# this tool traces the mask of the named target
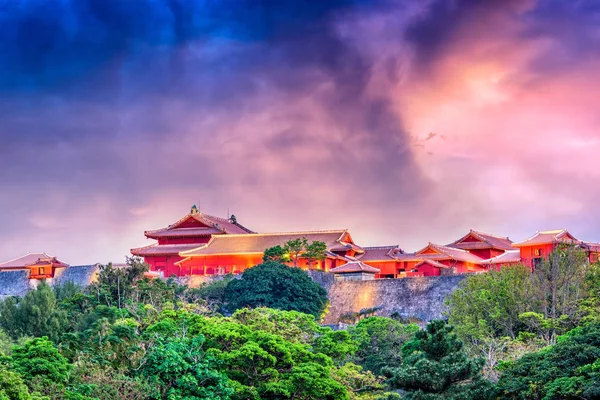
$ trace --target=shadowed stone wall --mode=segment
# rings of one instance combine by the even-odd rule
[[[37,279],[29,279],[29,270],[17,270],[15,271],[0,271],[0,300],[10,296],[23,296],[33,289],[42,281]],[[94,265],[72,266],[56,269],[54,278],[46,279],[47,283],[52,286],[61,285],[67,282],[71,282],[81,287],[84,287],[96,281],[98,273],[99,264]]]
[[[0,299],[12,296],[24,296],[31,288],[29,278],[29,271],[23,270],[18,270],[14,271],[6,271],[0,272]]]
[[[444,307],[444,301],[447,295],[453,291],[466,276],[457,276],[420,277],[400,279],[386,279],[367,281],[349,281],[333,282],[328,289],[330,302],[330,307],[324,319],[323,324],[335,324],[339,322],[339,317],[344,314],[376,307],[380,307],[376,315],[387,316],[396,313],[405,318],[414,317],[424,321],[441,318]]]

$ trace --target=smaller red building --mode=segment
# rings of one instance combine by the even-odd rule
[[[30,253],[21,257],[6,262],[0,263],[0,271],[25,270],[29,270],[29,279],[49,279],[54,277],[55,273],[58,268],[67,268],[69,265],[45,253],[41,252],[39,253]]]
[[[429,243],[426,247],[420,250],[415,253],[398,255],[397,259],[401,262],[398,267],[398,277],[431,276],[449,275],[482,272],[486,270],[481,265],[483,259],[463,249]]]
[[[351,261],[330,270],[330,272],[334,274],[335,280],[356,281],[372,280],[375,279],[376,274],[380,274],[380,270],[364,263],[358,260],[354,261]]]
[[[521,242],[515,243],[512,245],[520,250],[520,260],[522,264],[529,267],[533,270],[543,259],[548,257],[557,246],[566,244],[578,246],[587,252],[589,262],[597,262],[600,252],[600,244],[579,240],[565,229],[560,230],[538,231],[532,236]]]
[[[378,278],[393,278],[397,277],[398,273],[399,262],[397,256],[404,254],[404,251],[397,245],[392,245],[390,246],[362,247],[364,253],[355,257],[360,261],[373,267],[379,270],[375,277]]]

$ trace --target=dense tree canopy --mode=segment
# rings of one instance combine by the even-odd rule
[[[43,282],[22,298],[10,297],[0,303],[0,400],[167,400],[326,399],[381,400],[496,399],[552,400],[600,398],[600,266],[584,263],[576,249],[560,248],[536,274],[521,266],[468,277],[448,300],[448,317],[454,328],[443,321],[433,321],[426,329],[394,319],[366,314],[379,312],[377,308],[358,314],[354,326],[335,331],[318,323],[327,303],[327,293],[301,270],[276,263],[279,251],[272,252],[272,259],[246,271],[241,277],[228,276],[192,289],[173,280],[152,280],[142,277],[148,266],[133,258],[125,268],[101,267],[98,281],[84,289],[69,283],[52,288]]]
[[[327,292],[310,278],[307,273],[297,268],[289,267],[285,265],[270,261],[249,269],[243,273],[241,279],[233,280],[227,285],[225,299],[231,311],[246,307],[269,307],[284,310],[294,310],[320,317],[328,303]]]
[[[524,355],[519,360],[507,363],[503,367],[503,373],[498,384],[501,399],[545,399],[549,400],[568,399],[600,399],[600,324],[596,323],[577,328],[560,338],[556,344],[541,351]]]
[[[452,327],[447,325],[445,321],[437,320],[429,323],[426,329],[416,333],[414,339],[404,345],[403,352],[405,359],[400,367],[389,369],[388,372],[391,376],[391,384],[406,391],[405,400],[437,400],[448,399],[463,400],[494,399],[493,388],[491,383],[483,379],[481,375],[483,360],[479,359],[470,359],[463,348],[463,344],[452,331]]]

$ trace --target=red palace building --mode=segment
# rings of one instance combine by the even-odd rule
[[[257,233],[239,224],[234,216],[221,218],[202,213],[194,205],[190,213],[168,227],[144,232],[146,237],[158,241],[148,246],[132,249],[131,253],[144,259],[150,266],[151,271],[163,276],[210,276],[241,272],[261,262],[265,250],[294,239],[305,238],[310,242],[317,241],[326,243],[326,256],[324,260],[315,262],[310,266],[305,258],[297,259],[297,266],[304,269],[311,268],[335,273],[352,275],[352,279],[395,278],[479,273],[521,263],[533,268],[539,260],[546,256],[559,244],[569,243],[578,246],[586,251],[591,262],[595,262],[600,252],[600,244],[578,240],[566,230],[539,232],[522,242],[514,243],[508,238],[471,230],[463,237],[446,245],[430,243],[420,250],[413,253],[406,253],[398,245],[367,247],[360,246],[354,242],[349,232],[345,229],[321,231]]]

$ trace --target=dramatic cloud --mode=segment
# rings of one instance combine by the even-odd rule
[[[525,1],[309,1],[279,2],[152,0],[74,0],[48,3],[41,1],[0,1],[0,183],[4,192],[0,204],[5,213],[0,230],[0,258],[10,258],[26,251],[45,250],[73,263],[120,260],[130,248],[144,243],[142,230],[165,226],[198,202],[202,210],[223,215],[229,208],[242,222],[259,231],[349,227],[359,243],[395,243],[412,250],[428,240],[446,242],[470,227],[523,238],[535,230],[567,226],[588,239],[600,240],[589,218],[598,217],[599,177],[600,121],[595,113],[599,89],[594,77],[599,64],[600,12],[595,2]]]

